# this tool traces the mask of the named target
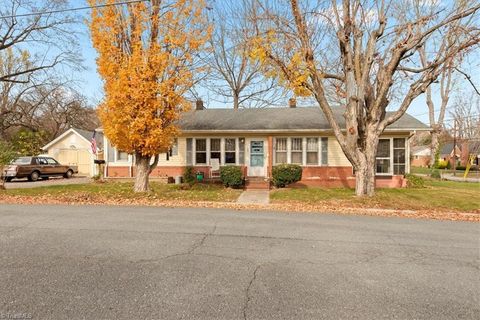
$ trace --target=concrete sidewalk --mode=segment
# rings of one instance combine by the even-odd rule
[[[476,178],[470,177],[464,178],[463,175],[459,176],[453,176],[453,174],[443,174],[441,175],[442,179],[443,179],[451,181],[463,182],[480,183],[480,178]]]
[[[259,204],[268,205],[269,203],[269,194],[270,194],[269,190],[245,190],[239,197],[237,201],[237,203],[242,204]]]

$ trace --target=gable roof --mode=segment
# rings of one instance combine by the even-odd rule
[[[299,107],[297,108],[271,108],[249,109],[241,109],[236,111],[232,109],[208,109],[191,111],[184,114],[179,121],[179,126],[181,130],[186,131],[276,131],[299,130],[330,130],[331,128],[324,114],[319,107]],[[427,130],[430,128],[410,115],[406,114],[386,129],[390,131],[395,130]],[[344,109],[336,108],[332,110],[341,128],[345,126],[345,120],[343,116]],[[387,112],[387,116],[393,113]]]
[[[420,153],[425,153],[430,154],[430,146],[428,145],[420,145],[412,147],[411,148],[411,154],[413,155],[422,154]]]
[[[70,128],[63,133],[59,136],[51,141],[49,143],[42,147],[42,150],[46,150],[59,141],[68,135],[73,133],[77,135],[84,139],[86,142],[90,143],[93,135],[93,131],[91,131],[75,128]],[[99,149],[103,149],[103,133],[95,130],[96,132],[96,138],[97,146]]]

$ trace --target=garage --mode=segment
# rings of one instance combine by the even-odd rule
[[[61,135],[43,147],[44,152],[55,159],[62,164],[74,166],[78,166],[78,176],[84,176],[91,177],[95,175],[97,169],[94,162],[98,155],[102,156],[103,136],[101,132],[95,132],[95,138],[97,145],[97,155],[92,152],[91,140],[94,132],[80,129],[71,128]]]

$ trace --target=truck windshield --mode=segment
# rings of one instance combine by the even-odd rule
[[[33,158],[29,157],[21,157],[17,159],[12,162],[12,164],[22,165],[31,164],[31,159]]]

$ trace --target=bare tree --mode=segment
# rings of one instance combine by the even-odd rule
[[[67,8],[69,1],[59,0],[41,0],[37,1],[21,0],[3,0],[0,4],[0,62],[5,63],[4,59],[9,55],[15,55],[22,63],[15,64],[15,68],[11,68],[6,72],[0,73],[0,82],[28,83],[36,76],[49,69],[65,64],[72,66],[78,66],[79,57],[75,37],[75,28],[71,28],[76,21],[70,14],[60,11]],[[56,13],[42,13],[56,11]]]
[[[465,77],[470,81],[470,76],[461,70],[465,55],[472,51],[465,50],[457,55],[449,57],[440,68],[440,73],[436,82],[426,88],[425,94],[425,98],[428,109],[429,124],[432,129],[430,146],[431,152],[431,163],[435,163],[435,156],[439,147],[439,138],[444,128],[444,119],[449,105],[451,93],[460,82],[461,78]],[[470,25],[469,21],[462,22],[460,19],[444,27],[443,32],[439,32],[425,40],[423,45],[418,50],[420,66],[425,69],[440,51],[445,51],[440,53],[442,55],[458,42],[457,38],[462,38],[470,36],[463,28],[463,25]],[[426,16],[433,16],[436,14],[438,1],[413,0],[415,12],[415,19],[420,20]],[[437,105],[434,101],[432,91],[438,90],[440,100]],[[458,1],[458,9],[467,9],[467,1]],[[414,29],[419,33],[423,32],[421,25],[417,24]]]
[[[41,114],[38,120],[38,125],[48,132],[50,140],[56,137],[71,127],[88,130],[92,131],[100,126],[100,123],[94,108],[89,105],[87,98],[82,95],[77,91],[68,87],[59,87],[54,90],[44,90],[38,93],[39,95],[46,94],[45,98],[41,97],[44,102],[41,108]]]
[[[50,140],[56,137],[68,128],[74,127],[83,129],[92,130],[99,126],[99,121],[95,109],[90,106],[87,99],[77,91],[68,83],[54,83],[56,82],[38,84],[34,83],[22,84],[5,82],[0,84],[0,87],[3,89],[0,101],[0,137],[7,140],[19,130],[24,129],[35,132],[46,132],[45,139]],[[9,92],[12,86],[17,86],[16,90],[13,94]]]
[[[480,140],[480,96],[474,93],[469,94],[457,95],[454,104],[455,108],[450,114],[451,118],[456,124],[456,131],[457,137],[461,140]]]
[[[480,5],[476,1],[467,7],[458,7],[455,3],[443,2],[436,6],[440,9],[433,15],[425,15],[416,20],[412,1],[377,1],[343,0],[338,5],[336,0],[312,3],[290,0],[287,7],[278,1],[258,1],[251,14],[257,35],[252,41],[252,54],[274,71],[298,94],[313,96],[326,117],[343,151],[355,170],[356,180],[356,195],[374,195],[375,183],[376,156],[379,138],[384,130],[403,116],[414,99],[423,93],[439,76],[445,63],[479,43],[480,33],[478,26]],[[426,41],[458,21],[462,24],[465,36],[456,38],[454,43],[444,50],[438,50],[426,66],[419,66],[419,48],[423,47]],[[333,103],[328,94],[332,87],[337,89],[337,96],[341,97],[345,127],[339,120]],[[396,108],[391,104],[395,98]],[[387,108],[394,111],[387,113]]]
[[[262,71],[260,62],[252,60],[249,55],[248,40],[253,34],[248,25],[248,19],[247,12],[248,4],[252,0],[222,0],[213,7],[211,18],[214,28],[210,41],[211,47],[211,53],[208,58],[209,76],[205,79],[204,84],[214,94],[232,103],[235,110],[241,107],[263,107],[277,104],[284,101],[284,89],[280,87],[275,79],[266,77]]]

